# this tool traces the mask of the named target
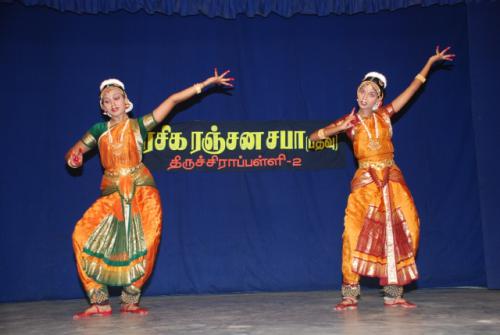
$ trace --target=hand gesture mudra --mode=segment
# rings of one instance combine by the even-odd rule
[[[216,67],[214,70],[214,76],[210,78],[209,77],[210,84],[220,85],[228,87],[234,87],[234,85],[230,82],[234,81],[234,78],[230,77],[226,77],[230,72],[230,70],[227,70],[222,73],[219,76],[218,71]]]
[[[83,163],[83,153],[81,148],[77,148],[79,149],[75,149],[71,152],[69,157],[67,161],[68,165],[73,168],[77,168],[81,166]]]
[[[449,51],[451,48],[452,47],[447,47],[441,51],[439,46],[440,45],[436,46],[435,53],[434,55],[430,57],[431,62],[433,63],[437,61],[453,61],[456,56],[457,55],[449,53]]]
[[[341,130],[346,130],[352,127],[353,125],[353,123],[356,119],[355,113],[355,109],[354,106],[350,114],[346,117],[344,119],[340,125]]]

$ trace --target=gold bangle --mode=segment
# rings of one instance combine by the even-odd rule
[[[324,132],[324,128],[320,128],[322,129],[318,130],[317,134],[319,138],[323,140],[324,139],[326,139],[326,136]]]
[[[193,85],[194,88],[197,94],[201,94],[203,88],[203,84],[199,83],[197,83]]]
[[[426,82],[426,78],[422,75],[420,73],[416,75],[415,78],[417,80],[421,82],[422,84]]]

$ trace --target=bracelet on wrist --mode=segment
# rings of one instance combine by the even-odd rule
[[[417,80],[421,82],[422,84],[426,82],[426,78],[422,75],[420,73],[416,75],[415,78]]]
[[[203,84],[199,83],[197,83],[193,85],[194,90],[195,88],[196,94],[201,94],[201,93],[203,89]]]

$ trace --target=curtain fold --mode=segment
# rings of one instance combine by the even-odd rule
[[[234,18],[238,15],[245,15],[249,17],[275,14],[285,17],[290,17],[297,14],[324,16],[333,14],[338,15],[348,15],[360,13],[374,13],[386,10],[395,10],[412,6],[451,5],[461,3],[477,2],[480,0],[0,0],[0,3],[21,3],[28,6],[45,6],[60,11],[67,11],[82,14],[95,14],[108,13],[123,10],[130,12],[136,12],[142,10],[149,14],[162,13],[160,14],[185,16],[194,15],[204,15],[210,17]]]

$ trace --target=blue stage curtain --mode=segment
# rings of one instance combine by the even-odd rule
[[[288,17],[298,14],[315,15],[319,16],[364,13],[374,13],[385,10],[395,10],[412,6],[448,5],[467,2],[473,2],[473,0],[351,0],[105,0],[5,0],[0,0],[0,2],[18,2],[31,6],[46,6],[61,11],[67,11],[84,14],[108,13],[121,10],[132,12],[143,10],[148,14],[159,13],[170,15],[205,15],[211,17],[234,18],[238,15],[255,16],[267,16],[271,14],[277,14],[281,16]]]
[[[500,114],[497,101],[500,88],[499,80],[500,70],[500,45],[498,35],[498,20],[500,12],[500,3],[495,3],[468,5],[468,22],[470,41],[470,51],[471,103],[473,119],[481,210],[481,218],[483,229],[483,243],[485,254],[485,264],[487,271],[487,286],[491,288],[500,289],[500,259],[498,252],[500,237],[500,208],[499,204],[500,198],[500,181],[498,151],[498,141],[500,130]]]
[[[395,157],[414,196],[421,219],[421,246],[416,260],[421,274],[417,287],[470,286],[500,287],[498,251],[500,241],[499,218],[500,180],[496,171],[500,161],[496,145],[500,120],[497,105],[500,73],[497,18],[500,2],[485,4],[421,7],[367,14],[318,17],[309,15],[254,17],[239,16],[233,20],[196,16],[184,17],[121,12],[104,15],[80,15],[18,4],[0,4],[0,93],[3,143],[0,170],[0,302],[84,297],[76,272],[70,238],[76,221],[97,197],[102,170],[97,156],[89,155],[79,176],[66,169],[63,155],[93,124],[102,120],[98,104],[98,85],[104,78],[117,77],[124,80],[137,117],[151,111],[170,94],[212,75],[212,67],[231,68],[237,87],[227,94],[216,92],[175,110],[173,123],[195,120],[214,121],[324,120],[325,124],[350,111],[355,103],[355,90],[364,73],[375,69],[388,75],[387,102],[396,97],[411,81],[437,45],[451,45],[458,56],[455,62],[431,73],[422,91],[394,121]],[[163,201],[164,227],[156,268],[144,293],[148,295],[171,294],[338,289],[341,284],[340,264],[344,209],[355,164],[349,151],[346,168],[315,171],[269,171],[214,173],[176,173],[153,171]]]

